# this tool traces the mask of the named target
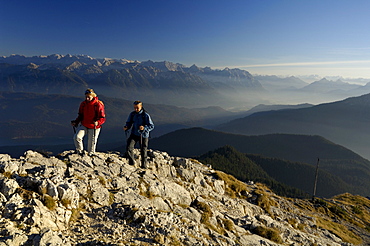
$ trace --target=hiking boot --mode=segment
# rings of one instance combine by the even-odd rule
[[[122,158],[129,158],[128,154],[127,153],[127,152],[123,153],[122,155],[122,152],[119,156]]]
[[[88,156],[91,157],[99,157],[94,153],[89,153]]]
[[[82,157],[86,154],[85,153],[83,150],[77,150],[76,149],[75,154],[77,154]]]
[[[155,155],[152,150],[150,150],[147,152],[147,156],[152,159],[155,158]]]
[[[135,162],[133,161],[129,161],[129,165],[134,166],[135,166]]]
[[[145,162],[141,164],[141,168],[146,169],[150,168],[149,167],[148,163],[146,162]]]

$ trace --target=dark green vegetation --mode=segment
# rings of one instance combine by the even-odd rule
[[[205,163],[210,164],[216,169],[226,172],[245,182],[249,181],[260,182],[265,184],[277,194],[282,196],[291,197],[303,197],[308,198],[312,193],[315,174],[315,167],[311,165],[295,162],[291,162],[274,158],[268,158],[255,155],[241,153],[231,146],[225,146],[200,156],[198,159]],[[320,194],[324,194],[328,197],[341,193],[346,190],[355,192],[356,188],[352,187],[336,176],[324,170],[320,170],[318,184],[318,190]]]
[[[179,130],[151,140],[151,147],[157,149],[166,151],[172,155],[192,157],[197,158],[205,153],[227,145],[233,146],[238,151],[244,153],[248,153],[247,157],[261,167],[270,176],[276,180],[287,185],[295,187],[312,194],[313,190],[314,174],[318,156],[320,159],[320,167],[317,191],[317,195],[328,197],[341,193],[348,192],[368,196],[370,188],[370,162],[350,150],[329,141],[319,136],[296,135],[282,134],[274,134],[258,136],[245,136],[225,133],[199,128],[190,128],[192,129]],[[250,178],[246,176],[240,179]]]
[[[273,178],[260,166],[255,162],[249,158],[244,154],[237,151],[233,147],[229,146],[225,146],[218,149],[214,151],[209,152],[199,157],[199,160],[204,163],[211,164],[213,168],[217,169],[232,175],[238,179],[245,182],[251,181],[264,183],[277,194],[282,196],[291,197],[308,197],[308,194],[296,188],[289,186],[277,181]]]
[[[296,162],[292,162],[275,158],[269,158],[256,155],[246,154],[246,156],[256,163],[272,177],[277,180],[289,186],[298,188],[311,194],[313,194],[314,183],[316,167],[308,164]],[[317,195],[321,195],[327,197],[342,193],[345,191],[354,193],[361,192],[366,195],[367,189],[361,189],[362,186],[356,187],[350,183],[347,183],[339,176],[334,175],[325,169],[319,169],[317,186]],[[276,190],[273,185],[266,183],[271,189]]]

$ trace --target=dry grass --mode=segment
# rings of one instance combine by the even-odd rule
[[[233,198],[239,197],[242,198],[246,198],[242,196],[243,192],[245,195],[248,191],[248,188],[246,184],[245,183],[240,181],[233,176],[220,171],[216,171],[215,174],[215,176],[216,178],[224,181],[226,186],[226,194]]]
[[[306,214],[310,214],[316,218],[316,225],[331,232],[340,238],[345,242],[356,245],[362,243],[362,240],[360,236],[354,233],[354,231],[347,227],[350,224],[364,229],[370,232],[370,209],[370,200],[360,196],[345,193],[334,197],[331,200],[317,199],[313,202],[306,200],[295,200],[295,205],[301,209]]]
[[[179,246],[183,245],[179,240],[178,238],[172,235],[169,237],[169,241],[171,242],[171,246]]]
[[[67,199],[63,199],[62,198],[61,203],[64,207],[69,207],[71,204],[71,200]]]
[[[233,222],[231,220],[227,219],[222,219],[223,224],[225,229],[229,231],[233,231],[235,230],[235,226]]]
[[[213,215],[213,213],[211,207],[207,204],[206,203],[196,200],[190,205],[195,208],[201,212],[201,220],[200,222],[206,226],[208,228],[221,234],[223,234],[223,233],[220,227],[218,227],[210,223],[210,219]]]
[[[109,205],[112,205],[113,204],[115,199],[115,195],[111,192],[109,192]]]
[[[71,210],[72,214],[70,218],[69,222],[73,222],[77,221],[80,217],[81,216],[81,212],[85,210],[85,204],[80,202],[78,208],[74,208]]]
[[[265,186],[261,184],[257,184],[257,189],[252,192],[256,195],[257,195],[257,199],[256,202],[258,206],[259,206],[266,211],[269,215],[273,217],[273,215],[271,211],[271,208],[272,206],[277,207],[278,205],[276,201],[272,198],[271,191]]]
[[[203,223],[205,224],[209,222],[209,218],[213,216],[213,213],[209,205],[205,203],[201,202],[197,200],[195,200],[192,204],[192,206],[196,208],[196,209],[201,211],[202,216],[201,217],[201,223]]]
[[[357,245],[362,243],[362,239],[351,231],[345,226],[341,224],[331,221],[321,217],[317,217],[317,226],[321,228],[325,229],[331,232],[339,237],[344,241],[352,244]]]
[[[35,192],[19,187],[21,188],[17,188],[17,191],[16,191],[23,199],[28,200],[34,198],[34,195],[38,193],[35,193]]]
[[[41,194],[42,195],[47,194],[47,187],[44,186],[40,188],[39,186],[39,191]]]
[[[101,183],[105,188],[106,184],[106,181],[104,177],[100,176],[97,178],[99,179],[99,183]]]
[[[268,239],[275,242],[280,244],[284,242],[283,241],[280,235],[280,233],[277,229],[273,228],[267,228],[262,226],[258,226],[252,231],[256,234],[260,236]]]
[[[56,202],[53,197],[50,196],[46,194],[44,194],[43,198],[43,202],[46,207],[51,210],[54,210],[56,207]]]
[[[364,197],[356,195],[353,195],[346,193],[334,197],[333,199],[336,203],[342,207],[345,212],[345,216],[341,217],[348,222],[355,224],[358,226],[363,228],[370,232],[370,200]]]
[[[10,178],[12,177],[12,173],[10,172],[3,172],[2,174],[5,176],[3,177]]]

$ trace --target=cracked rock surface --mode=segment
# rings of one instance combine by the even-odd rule
[[[93,157],[77,155],[72,151],[66,151],[56,156],[45,156],[37,152],[29,150],[22,157],[15,159],[6,154],[0,154],[0,246],[15,245],[350,245],[328,230],[320,229],[316,224],[316,218],[308,216],[287,199],[277,196],[259,184],[238,182],[246,187],[243,191],[236,190],[220,173],[209,166],[192,159],[169,156],[166,152],[151,151],[149,168],[144,169],[129,165],[127,160],[118,153],[98,153]],[[263,190],[270,201],[271,207],[258,206],[258,190]],[[276,238],[256,232],[261,228],[275,233]],[[288,221],[294,221],[300,228]]]

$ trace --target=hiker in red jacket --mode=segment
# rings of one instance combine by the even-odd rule
[[[87,133],[88,139],[88,145],[87,150],[90,157],[95,154],[96,145],[102,124],[105,122],[105,111],[103,102],[99,100],[93,89],[87,89],[85,92],[85,100],[81,103],[79,108],[78,117],[73,121],[71,123],[74,127],[78,127],[73,139],[78,154],[83,155],[84,153],[83,142],[83,138]],[[79,127],[78,125],[81,123]]]

